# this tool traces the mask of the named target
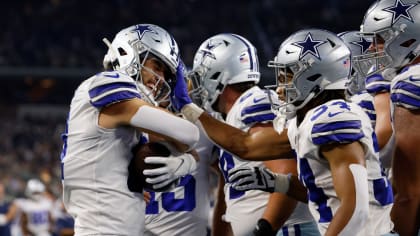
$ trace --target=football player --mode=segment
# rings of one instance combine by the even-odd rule
[[[198,130],[193,124],[151,104],[154,101],[159,101],[167,96],[171,89],[170,85],[178,78],[183,78],[183,68],[179,61],[179,50],[174,38],[165,30],[158,26],[150,24],[139,24],[120,30],[111,43],[106,40],[109,49],[104,59],[105,68],[114,70],[99,73],[83,81],[77,89],[71,102],[65,133],[63,135],[63,147],[61,155],[63,192],[63,198],[66,209],[75,219],[75,235],[141,235],[144,231],[144,221],[145,207],[141,187],[133,188],[127,185],[129,163],[132,157],[131,148],[138,142],[141,132],[146,131],[171,141],[181,151],[187,151],[193,148],[198,139]],[[173,163],[167,165],[167,174],[152,179],[156,187],[176,179],[187,174],[196,168],[195,159],[190,155],[184,155],[179,158],[166,158]]]
[[[389,82],[383,80],[383,77],[376,75],[368,77],[366,86],[364,74],[358,71],[358,66],[352,68],[350,77],[346,87],[346,92],[349,100],[359,105],[366,112],[370,119],[378,141],[378,147],[380,150],[379,156],[383,167],[389,178],[390,176],[390,172],[393,148],[393,136],[389,136],[392,134],[390,114],[389,110],[390,106],[389,93]],[[361,36],[359,31],[349,31],[338,34],[338,35],[350,49],[353,58],[360,58],[369,53],[370,46],[372,42],[372,38],[365,38]],[[378,119],[376,110],[378,110],[379,117]]]
[[[366,13],[361,28],[361,34],[373,37],[372,52],[369,56],[365,56],[362,64],[375,65],[375,70],[368,72],[379,74],[390,84],[390,95],[393,106],[391,110],[395,140],[395,151],[392,163],[392,172],[393,184],[396,194],[391,216],[395,224],[395,230],[401,235],[418,235],[420,226],[420,149],[418,143],[420,139],[419,90],[420,84],[419,80],[420,74],[419,64],[420,60],[420,3],[415,0],[381,0],[375,2]]]
[[[194,150],[196,151],[199,157],[197,164],[197,169],[191,173],[186,175],[181,178],[179,183],[173,190],[162,192],[157,192],[149,190],[150,198],[146,205],[145,230],[145,235],[157,235],[162,236],[183,235],[187,236],[206,235],[208,230],[208,226],[210,206],[210,190],[209,179],[211,163],[215,161],[211,153],[213,148],[212,144],[205,135],[200,134],[200,138]]]
[[[13,220],[17,214],[17,207],[16,203],[7,201],[6,198],[5,186],[1,181],[0,184],[0,235],[9,236],[11,236],[11,225]]]
[[[322,235],[382,235],[391,232],[392,224],[389,215],[392,204],[392,191],[387,180],[382,174],[370,119],[359,105],[345,101],[345,87],[350,71],[350,51],[343,41],[331,32],[317,29],[310,29],[296,32],[287,38],[281,45],[278,53],[272,65],[276,67],[279,85],[286,88],[287,111],[292,118],[288,127],[288,134],[291,144],[297,155],[299,176],[276,174],[264,168],[255,169],[241,168],[231,170],[229,179],[235,182],[234,187],[239,190],[254,189],[264,189],[270,192],[281,192],[305,201],[306,193],[311,212],[318,223],[318,227]],[[303,191],[301,183],[306,187],[307,192]]]
[[[220,113],[226,123],[246,132],[253,133],[258,130],[274,130],[272,122],[275,117],[271,109],[270,97],[278,103],[277,96],[273,92],[260,89],[257,85],[260,78],[258,58],[255,47],[246,39],[241,36],[233,34],[218,34],[204,41],[196,52],[190,78],[196,86],[196,96],[200,96],[204,102],[203,106],[209,113],[214,112]],[[313,220],[308,211],[307,206],[281,194],[270,194],[259,191],[237,191],[231,187],[231,183],[227,179],[227,174],[231,168],[240,166],[261,167],[266,166],[274,171],[283,172],[296,172],[296,163],[294,159],[263,162],[251,162],[245,160],[226,149],[221,148],[219,154],[219,166],[225,181],[225,185],[219,185],[224,191],[225,203],[219,202],[215,207],[215,212],[224,212],[223,219],[230,224],[234,235],[242,236],[249,235],[275,235],[280,228],[288,235],[298,235],[302,223],[312,224]],[[212,228],[218,230],[219,225],[215,223]],[[313,230],[317,231],[314,223]]]
[[[21,213],[20,218],[21,230],[23,235],[28,235],[47,236],[51,235],[53,223],[53,220],[51,214],[53,207],[52,201],[45,196],[45,186],[40,180],[36,179],[30,179],[27,183],[25,191],[26,198],[17,200],[18,207]]]

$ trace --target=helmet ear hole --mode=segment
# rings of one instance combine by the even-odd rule
[[[321,77],[321,74],[317,74],[313,75],[307,78],[307,80],[311,81],[312,82],[316,81],[317,79]]]
[[[213,74],[209,79],[213,80],[217,80],[219,76],[221,73],[219,72],[217,72]]]
[[[119,54],[122,56],[127,55],[127,53],[123,48],[119,47],[118,50]]]
[[[408,48],[409,47],[414,43],[416,42],[416,39],[411,39],[409,40],[408,40],[404,42],[401,44],[400,45],[400,46]]]

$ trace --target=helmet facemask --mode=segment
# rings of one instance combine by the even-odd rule
[[[162,66],[167,67],[167,66],[163,61],[153,54],[152,50],[140,41],[137,40],[133,42],[129,42],[130,47],[132,51],[127,53],[123,48],[118,48],[118,53],[123,56],[131,54],[131,61],[127,63],[126,67],[121,67],[118,62],[113,62],[112,64],[115,70],[121,71],[126,74],[132,77],[136,81],[136,85],[138,90],[143,98],[148,102],[155,105],[169,100],[169,95],[171,91],[172,77],[174,77],[168,68],[165,69],[165,76],[158,75],[154,70],[146,66],[145,65],[148,59],[155,60],[158,64],[162,64]],[[157,79],[154,83],[147,83],[144,79],[142,75],[142,70],[150,74]],[[107,44],[112,52],[116,53],[111,44]]]
[[[275,69],[276,83],[276,87],[278,91],[281,91],[282,95],[278,98],[285,103],[283,103],[280,105],[272,103],[272,110],[277,112],[281,111],[281,113],[286,112],[287,116],[292,117],[298,109],[302,108],[314,95],[307,94],[306,98],[296,85],[296,82],[305,70],[311,66],[308,63],[300,61],[292,62],[294,63],[284,64],[276,62],[276,57],[274,61],[269,61],[268,66]]]
[[[363,37],[372,42],[370,47],[366,53],[359,55],[353,57],[353,65],[360,74],[365,77],[375,74],[382,71],[387,68],[393,65],[393,60],[391,56],[387,53],[385,49],[389,43],[391,43],[396,37],[392,30],[388,29],[377,33],[360,33],[361,37]]]

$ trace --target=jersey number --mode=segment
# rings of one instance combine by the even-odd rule
[[[175,198],[175,192],[165,192],[161,194],[162,206],[163,209],[168,212],[191,211],[196,208],[196,195],[195,197],[196,182],[195,178],[191,175],[187,175],[182,177],[180,183],[176,188],[184,187],[184,198],[179,199]],[[156,200],[155,192],[150,192],[151,196],[150,202],[146,205],[146,214],[159,214],[159,203],[157,198]]]
[[[230,169],[234,168],[234,163],[233,156],[229,153],[226,152],[222,150],[221,152],[222,152],[219,159],[219,165],[220,169],[222,172],[226,183],[228,183],[228,173]],[[244,195],[245,193],[244,191],[240,191],[233,189],[235,188],[230,187],[229,190],[229,199],[236,199]]]

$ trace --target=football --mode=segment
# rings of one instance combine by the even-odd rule
[[[164,166],[159,164],[146,164],[144,161],[145,158],[149,156],[161,156],[169,157],[171,153],[169,149],[163,144],[158,142],[151,142],[143,144],[139,144],[134,147],[132,151],[133,155],[129,168],[131,179],[129,175],[129,183],[131,180],[131,184],[139,193],[140,185],[147,191],[164,192],[174,188],[177,184],[177,180],[161,188],[157,189],[153,188],[152,184],[146,183],[146,176],[143,175],[143,170],[148,169],[158,168]],[[130,182],[129,187],[130,189]]]

